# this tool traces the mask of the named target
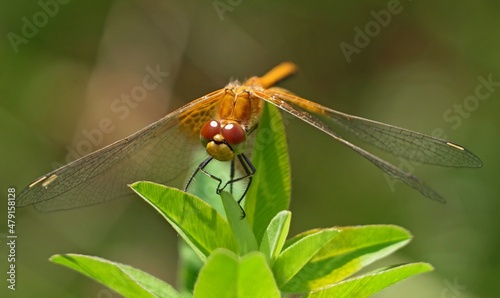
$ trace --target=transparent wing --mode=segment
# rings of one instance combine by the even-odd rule
[[[189,103],[139,131],[127,137],[77,160],[41,177],[27,187],[19,194],[18,207],[34,204],[38,210],[48,211],[70,209],[94,204],[134,194],[126,185],[143,179],[176,187],[182,187],[187,170],[199,161],[193,160],[195,150],[203,150],[199,140],[199,129],[212,115],[219,102],[220,96],[225,93],[223,88]]]
[[[449,141],[437,138],[406,129],[371,120],[339,112],[293,95],[281,93],[278,96],[282,99],[315,115],[326,123],[340,126],[354,135],[363,141],[374,145],[381,149],[398,156],[414,161],[442,166],[459,167],[481,167],[482,163],[479,157],[465,148]]]
[[[361,139],[393,154],[413,160],[434,164],[450,166],[463,166],[480,167],[482,164],[479,158],[466,149],[449,142],[400,128],[338,112],[328,108],[293,95],[282,92],[269,90],[263,92],[257,91],[253,93],[263,100],[267,101],[319,129],[364,157],[385,172],[414,188],[430,199],[443,203],[446,201],[440,195],[415,176],[410,173],[405,172],[386,161],[347,141],[332,130],[331,125],[339,125],[345,128]]]

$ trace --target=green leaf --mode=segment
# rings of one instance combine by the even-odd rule
[[[240,207],[231,195],[227,192],[223,191],[221,195],[222,202],[228,219],[229,224],[232,230],[234,237],[238,244],[238,249],[239,255],[244,255],[252,251],[257,251],[257,242],[252,231],[249,223],[246,217],[242,219],[242,212]]]
[[[287,237],[289,230],[291,219],[291,211],[281,211],[273,218],[265,232],[261,241],[259,251],[263,252],[268,259],[270,265],[272,266],[282,249]]]
[[[290,198],[290,173],[288,151],[282,118],[278,109],[270,104],[266,103],[263,109],[252,154],[252,162],[256,169],[252,184],[245,199],[245,209],[249,221],[253,229],[256,239],[261,240],[269,223],[279,211],[288,209]]]
[[[337,227],[339,234],[336,238],[318,252],[285,286],[279,289],[286,292],[304,292],[318,289],[342,280],[350,276],[369,264],[390,254],[408,243],[411,238],[411,234],[401,227],[390,225],[371,225],[369,226]],[[310,231],[299,235],[287,241],[286,245],[293,245],[298,241],[316,231]]]
[[[131,188],[156,209],[173,227],[198,255],[202,261],[205,261],[212,251],[221,247],[237,252],[237,244],[232,231],[228,223],[218,212],[205,202],[198,198],[192,195],[176,189],[149,182],[137,182],[131,185]]]
[[[303,237],[284,250],[278,257],[273,266],[273,271],[279,288],[283,291],[283,287],[317,254],[320,250],[339,234],[339,230],[331,229],[318,230],[315,232]]]
[[[434,270],[430,264],[424,263],[413,263],[397,266],[396,266],[370,273],[341,282],[316,292],[311,293],[306,297],[315,298],[323,297],[327,298],[331,297],[342,298],[359,298],[368,297],[395,283],[414,275]]]
[[[275,282],[271,271],[266,262],[265,258],[262,253],[258,252],[251,253],[241,258],[229,251],[224,249],[218,249],[210,256],[205,265],[200,272],[198,280],[195,286],[194,296],[208,298],[212,297],[217,298],[232,297],[281,297]]]
[[[83,274],[101,283],[114,290],[123,296],[128,297],[180,297],[180,294],[168,284],[146,273],[127,265],[116,263],[96,257],[74,254],[67,254],[63,255],[54,255],[49,259],[53,262],[65,266]]]
[[[204,264],[195,252],[186,242],[181,239],[178,244],[179,256],[178,270],[177,285],[177,289],[182,293],[192,293],[194,290],[194,286],[200,270]]]

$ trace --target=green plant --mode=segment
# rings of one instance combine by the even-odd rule
[[[354,276],[362,268],[402,247],[410,241],[411,235],[405,229],[391,225],[376,225],[326,228],[307,231],[287,239],[292,214],[287,210],[290,198],[290,173],[284,129],[279,112],[275,107],[266,104],[261,120],[252,158],[257,171],[252,186],[245,199],[246,218],[240,220],[241,210],[230,194],[225,192],[221,194],[222,207],[219,211],[196,196],[151,182],[137,182],[130,187],[156,209],[172,226],[186,243],[181,248],[181,292],[166,283],[135,268],[95,257],[74,254],[56,255],[50,259],[54,262],[69,267],[90,277],[127,297],[183,297],[187,296],[204,297],[279,297],[288,293],[301,294],[307,297],[367,297],[407,277],[432,270],[432,266],[425,263],[417,263],[398,265]]]

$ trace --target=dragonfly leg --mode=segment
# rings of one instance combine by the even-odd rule
[[[221,185],[222,181],[221,179],[209,173],[205,170],[205,168],[213,159],[214,158],[210,156],[201,163],[200,164],[195,171],[191,176],[188,182],[184,188],[184,191],[187,191],[191,183],[193,182],[194,178],[198,173],[200,171],[202,172],[211,178],[218,181],[219,183],[217,187],[217,193],[220,193],[222,190],[219,190]]]
[[[231,181],[234,178],[235,174],[235,160],[234,157],[231,161],[230,179]],[[232,195],[233,193],[233,185],[231,182],[230,186],[230,190],[229,190]]]
[[[239,161],[242,166],[245,173],[242,177],[234,178],[235,172],[235,166],[234,159],[231,163],[231,179],[221,188],[222,179],[210,173],[205,169],[208,164],[213,160],[213,157],[209,157],[202,162],[191,176],[183,191],[187,191],[194,179],[194,178],[200,171],[209,177],[219,182],[216,191],[217,194],[220,194],[229,184],[231,194],[233,190],[233,186],[232,184],[241,180],[248,178],[248,183],[243,193],[237,202],[242,212],[242,220],[246,215],[241,203],[247,192],[252,182],[252,176],[256,173],[256,169],[248,158],[243,154],[237,155]]]
[[[245,154],[238,154],[237,157],[245,172],[244,176],[233,179],[234,175],[234,163],[232,163],[231,176],[231,180],[226,183],[223,188],[223,189],[229,184],[231,184],[231,190],[232,188],[232,184],[235,182],[248,178],[248,183],[245,189],[245,190],[237,202],[242,212],[241,220],[242,219],[246,216],[246,214],[241,204],[241,203],[247,192],[252,182],[252,176],[256,173],[256,169],[255,168],[251,162],[246,156]]]

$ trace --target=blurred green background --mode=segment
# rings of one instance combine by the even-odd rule
[[[1,180],[5,201],[8,187],[16,187],[18,192],[35,178],[52,170],[55,164],[64,164],[71,147],[84,139],[81,131],[97,128],[101,119],[109,118],[116,127],[99,145],[103,146],[126,136],[190,101],[225,85],[230,79],[262,74],[280,61],[291,60],[300,66],[299,73],[280,85],[306,98],[341,111],[430,134],[439,131],[455,142],[465,146],[483,159],[483,169],[440,168],[405,162],[366,147],[419,176],[447,198],[449,204],[441,205],[424,198],[416,191],[400,183],[392,185],[378,168],[308,125],[292,119],[286,124],[292,167],[292,235],[309,228],[348,225],[389,223],[408,228],[414,235],[414,240],[394,256],[376,265],[421,261],[431,262],[436,268],[435,272],[410,279],[386,290],[376,297],[500,297],[500,290],[496,284],[500,266],[499,197],[500,193],[498,152],[500,127],[500,55],[500,3],[493,1],[226,1],[65,1],[41,0],[45,8],[35,1],[17,3],[1,0],[0,5],[0,90]],[[178,237],[154,210],[139,200],[125,200],[65,212],[39,213],[29,208],[17,210],[17,291],[6,290],[5,277],[0,293],[4,297],[119,297],[114,293],[89,279],[47,261],[52,254],[69,252],[95,255],[134,266],[175,284]],[[130,113],[123,121],[110,108],[112,102],[142,82],[147,65],[169,73],[158,87],[148,93],[147,98],[130,109]],[[2,245],[1,271],[7,271],[6,245]],[[2,244],[7,234],[6,220],[1,220]],[[489,87],[479,87],[488,79],[494,82]]]

